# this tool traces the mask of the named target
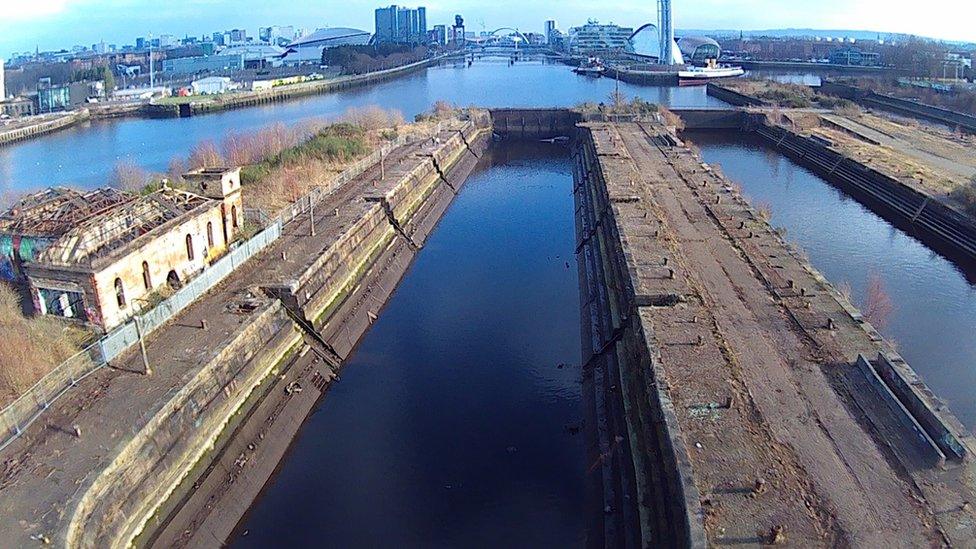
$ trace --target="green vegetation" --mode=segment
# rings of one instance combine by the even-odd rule
[[[106,92],[112,91],[115,87],[115,79],[114,75],[108,66],[102,65],[85,70],[77,71],[72,74],[72,82],[89,81],[103,81]]]
[[[216,97],[211,95],[194,95],[190,96],[173,96],[158,98],[153,100],[153,103],[164,105],[179,105],[184,104],[210,102],[215,101]]]
[[[251,184],[264,180],[277,168],[294,165],[313,160],[328,162],[346,162],[367,154],[369,148],[364,130],[360,127],[347,123],[337,123],[324,128],[302,143],[285,149],[268,159],[242,167],[241,175],[242,184]]]
[[[381,44],[377,45],[365,45],[357,46],[349,45],[323,49],[322,63],[326,65],[342,67],[343,74],[360,74],[399,66],[422,60],[427,56],[428,51],[426,47],[395,44]]]

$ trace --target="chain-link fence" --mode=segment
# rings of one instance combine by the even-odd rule
[[[56,400],[86,377],[107,364],[102,354],[100,345],[95,343],[65,361],[38,381],[20,397],[0,412],[0,451],[4,448],[45,411]]]

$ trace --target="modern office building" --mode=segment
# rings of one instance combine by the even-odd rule
[[[545,23],[545,35],[547,43],[552,44],[554,35],[558,32],[558,26],[557,21],[553,20],[547,20]]]
[[[878,66],[880,58],[879,53],[867,52],[863,52],[856,48],[840,48],[830,53],[829,59],[831,64],[855,66]]]
[[[626,50],[630,44],[629,40],[633,32],[632,28],[609,24],[603,25],[591,19],[586,25],[569,29],[568,46],[571,52],[578,53],[612,50]]]
[[[427,41],[426,7],[419,7],[415,9],[392,5],[385,8],[379,8],[375,10],[375,43],[423,44]]]
[[[163,60],[163,73],[175,75],[190,75],[202,73],[236,71],[244,70],[245,66],[244,56],[239,51],[238,53],[203,56],[197,56]]]
[[[435,25],[432,30],[429,34],[429,42],[440,45],[445,45],[447,42],[448,34],[446,25]]]

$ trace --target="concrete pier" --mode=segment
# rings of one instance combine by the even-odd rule
[[[651,123],[583,124],[578,188],[581,273],[586,275],[583,291],[584,325],[589,318],[590,354],[601,454],[615,457],[604,463],[606,536],[641,545],[719,545],[727,543],[878,546],[967,545],[974,540],[971,438],[955,417],[930,394],[911,369],[866,321],[736,193],[734,187],[661,127]],[[626,459],[614,456],[615,442],[630,449]]]
[[[31,117],[31,122],[25,125],[20,125],[12,129],[0,130],[0,146],[29,139],[70,127],[84,121],[89,120],[90,114],[86,108],[81,110],[60,114]]]

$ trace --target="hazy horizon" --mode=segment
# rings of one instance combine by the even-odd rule
[[[253,0],[191,0],[169,4],[165,10],[154,9],[160,4],[141,0],[38,0],[29,4],[13,0],[1,0],[0,20],[8,24],[0,39],[0,56],[6,57],[15,52],[69,49],[75,45],[90,46],[95,43],[132,44],[137,36],[169,34],[179,37],[208,35],[214,31],[243,28],[256,37],[259,26],[290,25],[311,30],[329,26],[349,26],[373,32],[373,10],[390,2],[354,0],[308,5],[275,6]],[[740,29],[744,31],[782,29],[847,30],[885,34],[896,33],[911,34],[952,41],[976,41],[976,34],[967,17],[946,17],[953,12],[966,15],[964,0],[932,0],[924,10],[909,11],[881,0],[801,2],[787,5],[774,0],[700,0],[693,2],[674,1],[675,26],[679,29]],[[543,1],[529,5],[511,0],[496,0],[490,4],[471,0],[448,3],[439,0],[404,4],[427,6],[429,26],[451,23],[456,12],[464,17],[469,31],[493,30],[500,27],[516,27],[524,31],[541,31],[546,19],[556,19],[562,29],[583,24],[589,19],[635,27],[656,20],[656,1],[611,0],[597,8],[583,0]],[[871,21],[867,28],[859,29],[850,23]]]

